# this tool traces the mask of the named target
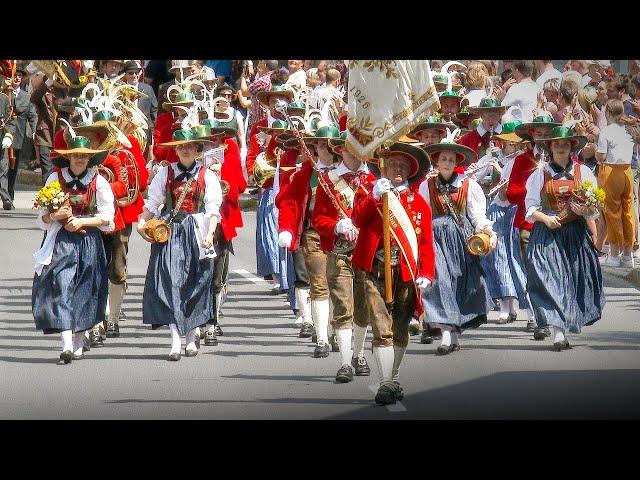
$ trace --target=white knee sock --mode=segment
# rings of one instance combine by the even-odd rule
[[[353,333],[354,339],[353,356],[355,357],[364,356],[364,351],[368,326],[361,327],[354,323],[353,326]]]
[[[193,351],[193,350],[197,350],[197,348],[195,343],[196,337],[196,328],[189,330],[186,335],[186,342],[185,349]]]
[[[394,345],[393,349],[394,351],[394,355],[392,375],[392,380],[397,382],[399,379],[399,367],[406,351],[406,347],[400,347]]]
[[[73,333],[73,351],[75,355],[82,355],[83,353],[84,339],[84,332]]]
[[[564,329],[552,326],[551,329],[552,329],[551,334],[552,332],[553,341],[554,343],[558,342],[562,342],[565,338],[564,333]]]
[[[500,308],[501,314],[500,312],[499,318],[507,318],[510,312],[510,307],[509,303],[510,303],[508,298],[503,298],[502,300],[501,298]]]
[[[444,346],[450,346],[451,344],[451,328],[449,327],[444,327],[440,330],[442,330],[442,336],[441,345]]]
[[[394,362],[394,346],[387,346],[385,347],[373,347],[373,355],[377,366],[378,366],[380,382],[392,382]]]
[[[450,332],[451,338],[451,344],[454,345],[458,344],[458,335],[457,331],[453,330]]]
[[[61,332],[62,346],[63,353],[65,351],[73,351],[73,334],[71,330],[65,330]]]
[[[306,288],[300,288],[296,287],[295,290],[296,304],[300,312],[301,317],[304,324],[313,324],[311,309],[310,297],[309,295],[310,289]]]
[[[324,299],[320,300],[312,300],[311,303],[312,314],[318,342],[323,341],[326,345],[328,342],[328,332],[330,309],[330,303],[329,299]]]
[[[341,361],[341,365],[349,365],[352,357],[352,348],[351,344],[352,336],[352,328],[344,328],[335,330],[340,351]]]
[[[170,328],[172,339],[171,353],[180,353],[181,349],[181,337],[176,325],[174,324],[170,324],[169,326]]]

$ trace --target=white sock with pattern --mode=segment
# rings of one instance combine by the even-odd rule
[[[189,350],[192,351],[197,350],[196,343],[195,344],[196,338],[196,328],[189,330],[186,335],[186,341],[185,350]]]
[[[172,338],[171,354],[176,353],[180,353],[181,351],[181,337],[176,325],[175,324],[171,324],[169,325],[170,329]]]
[[[62,346],[63,353],[65,351],[73,351],[73,334],[71,330],[65,330],[61,332]]]

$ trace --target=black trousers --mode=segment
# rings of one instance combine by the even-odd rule
[[[51,160],[50,155],[51,148],[47,146],[38,146],[39,162],[42,174],[42,179],[43,185],[45,184],[47,179],[53,170],[53,165]]]

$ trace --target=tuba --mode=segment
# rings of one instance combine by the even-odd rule
[[[262,187],[265,182],[269,179],[274,177],[276,169],[266,158],[266,152],[261,152],[256,158],[253,169],[253,175],[255,182],[257,186]]]
[[[126,149],[118,149],[113,153],[116,154],[123,152],[125,157],[121,159],[122,163],[121,174],[123,181],[127,186],[127,196],[117,199],[118,206],[125,207],[134,203],[137,199],[140,192],[140,174],[136,160],[132,152]]]

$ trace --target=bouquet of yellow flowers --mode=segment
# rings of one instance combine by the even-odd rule
[[[39,190],[34,199],[34,208],[42,207],[47,208],[51,213],[63,206],[68,199],[68,197],[62,190],[60,183],[56,181],[53,181]]]
[[[605,192],[602,188],[598,187],[594,187],[593,182],[585,181],[580,184],[579,190],[574,191],[574,195],[578,197],[580,201],[590,207],[595,208],[600,208],[603,206],[606,196]]]

